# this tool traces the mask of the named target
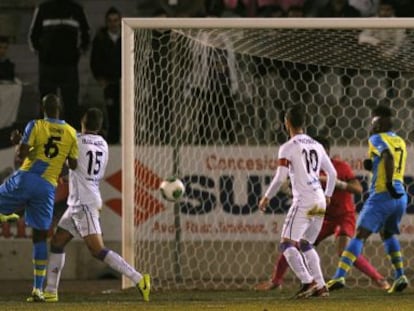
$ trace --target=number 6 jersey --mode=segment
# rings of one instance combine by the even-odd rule
[[[22,138],[21,143],[30,147],[28,156],[24,160],[20,168],[20,170],[39,175],[56,187],[58,178],[62,170],[63,165],[68,157],[75,159],[78,157],[78,147],[76,137],[76,130],[64,121],[50,118],[33,120],[28,123],[24,131]]]
[[[85,205],[91,207],[100,209],[102,206],[102,200],[99,187],[100,183],[104,176],[108,160],[108,145],[104,138],[99,135],[91,134],[79,134],[77,139],[79,151],[78,164],[77,168],[74,170],[70,170],[69,177],[69,194],[67,202],[68,206],[74,206]]]

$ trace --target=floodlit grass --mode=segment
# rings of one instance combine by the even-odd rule
[[[85,294],[66,293],[62,294],[58,303],[43,303],[31,304],[21,301],[25,298],[21,293],[4,296],[0,296],[0,310],[22,310],[45,311],[49,310],[72,311],[109,310],[113,311],[128,310],[157,310],[180,311],[184,310],[193,311],[199,310],[208,311],[222,310],[231,311],[269,311],[274,310],[289,311],[293,310],[300,311],[316,310],[321,311],[329,310],[336,311],[395,311],[414,310],[414,291],[410,288],[403,293],[390,295],[377,289],[345,289],[340,291],[332,292],[329,298],[314,298],[303,300],[293,300],[289,298],[295,293],[290,290],[268,292],[264,293],[252,291],[192,291],[170,292],[156,292],[151,295],[151,302],[145,303],[141,301],[136,290],[115,291],[105,294],[101,293]]]

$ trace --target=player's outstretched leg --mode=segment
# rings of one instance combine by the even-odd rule
[[[258,291],[267,291],[275,289],[281,289],[284,276],[288,270],[289,266],[283,253],[280,253],[275,263],[272,274],[272,278],[269,280],[263,282],[256,285],[254,289]]]
[[[149,297],[151,288],[151,284],[150,275],[148,274],[144,274],[141,279],[137,284],[137,287],[139,291],[142,296],[143,300],[147,302],[149,301]]]
[[[137,271],[123,259],[120,255],[113,251],[108,249],[103,248],[100,252],[96,257],[104,262],[113,269],[129,278],[136,285],[143,297],[144,301],[149,301],[150,288],[151,288],[150,280],[150,276],[147,274],[142,275]]]

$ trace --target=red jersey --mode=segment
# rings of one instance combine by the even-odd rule
[[[331,202],[326,210],[325,217],[330,218],[336,218],[348,213],[355,213],[355,207],[353,194],[345,190],[341,190],[336,188],[331,198]],[[335,159],[331,159],[334,166],[337,172],[337,177],[339,180],[347,182],[351,180],[356,179],[356,177],[350,166],[347,162],[341,160]]]

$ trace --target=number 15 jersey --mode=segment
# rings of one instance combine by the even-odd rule
[[[108,145],[104,138],[99,135],[89,134],[79,134],[77,139],[78,141],[79,152],[78,165],[76,169],[69,172],[69,194],[67,202],[68,206],[74,206],[85,205],[92,208],[100,209],[102,206],[102,200],[99,185],[104,176],[108,160]]]

